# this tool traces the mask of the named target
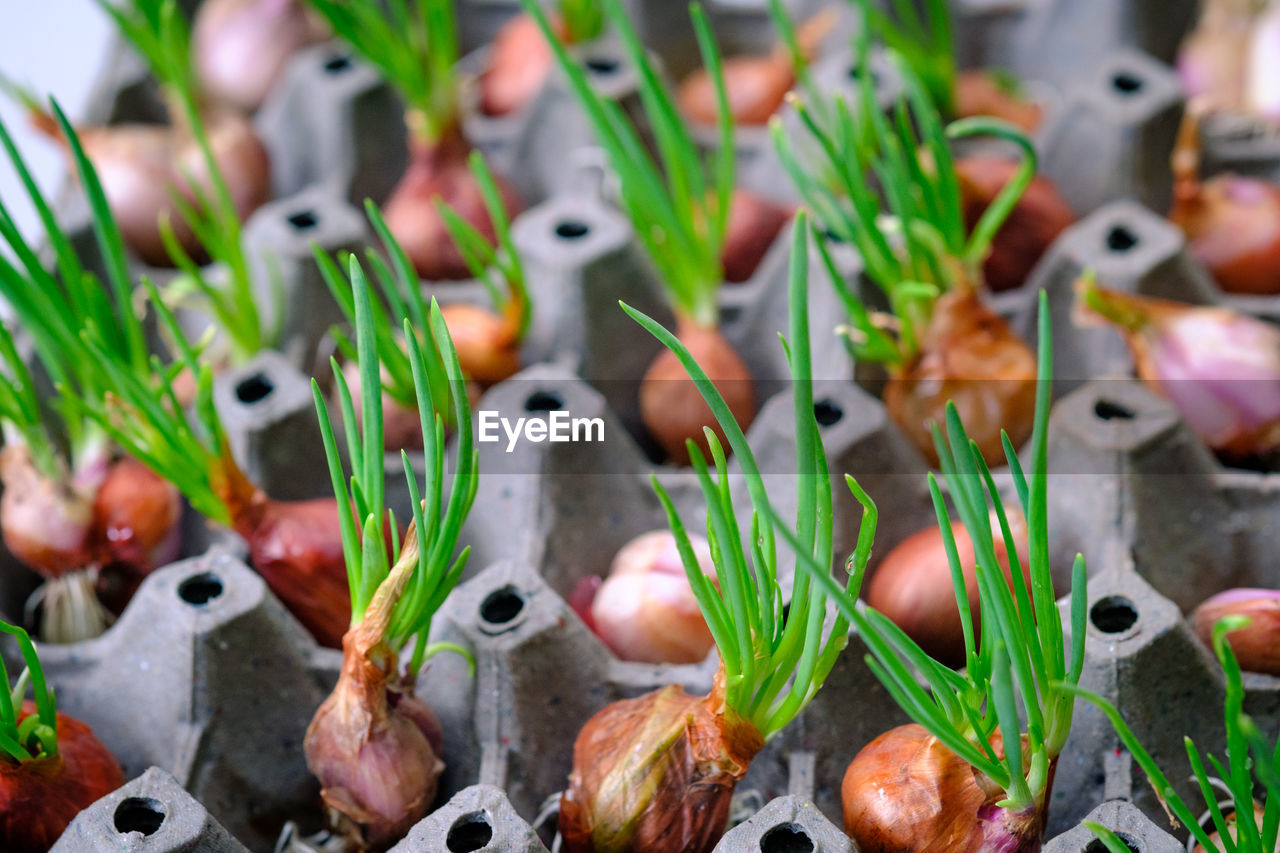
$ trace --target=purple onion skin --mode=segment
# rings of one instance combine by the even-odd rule
[[[1044,809],[1033,806],[1018,811],[1002,808],[994,804],[984,804],[978,811],[978,820],[982,828],[983,840],[979,853],[1039,853],[1042,847],[1042,837],[1045,821]]]
[[[267,97],[289,61],[298,50],[327,38],[326,30],[315,20],[302,0],[206,0],[198,12],[193,30],[193,53],[201,84],[207,93],[248,113],[257,110]]]

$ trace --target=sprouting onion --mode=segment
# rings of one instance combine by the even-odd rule
[[[667,493],[655,477],[652,484],[667,513],[684,568],[720,654],[721,666],[709,696],[694,698],[675,685],[605,707],[586,724],[575,741],[573,771],[560,807],[560,832],[567,851],[710,851],[723,832],[732,790],[759,749],[794,719],[819,689],[848,640],[846,620],[839,617],[824,631],[828,597],[856,598],[870,552],[876,517],[874,507],[855,485],[854,492],[867,508],[846,586],[827,589],[798,576],[787,607],[779,581],[775,537],[766,520],[772,516],[761,472],[731,409],[687,347],[655,321],[624,304],[623,309],[674,353],[715,415],[742,470],[753,511],[751,531],[741,531],[729,485],[725,449],[712,429],[705,430],[715,475],[698,445],[690,440],[687,448],[705,499],[715,580],[705,577],[684,526]],[[787,346],[794,380],[799,500],[793,539],[805,547],[810,559],[830,569],[833,559],[831,486],[813,408],[807,301],[807,226],[802,212],[794,232],[789,280],[790,332]]]
[[[735,174],[733,137],[719,55],[705,13],[698,3],[691,4],[690,12],[704,64],[714,77],[719,105],[719,148],[704,159],[618,0],[603,0],[606,14],[638,76],[640,97],[658,149],[658,163],[647,151],[640,136],[618,104],[593,90],[581,65],[554,36],[546,16],[533,0],[523,0],[526,11],[539,23],[612,165],[619,183],[620,201],[659,275],[676,315],[678,337],[716,382],[740,425],[748,426],[755,412],[754,388],[745,364],[718,330],[719,314],[717,295],[725,274],[722,253],[726,239]],[[664,350],[647,372],[640,389],[640,408],[644,424],[673,461],[686,461],[686,439],[701,440],[702,428],[715,422],[673,354]]]
[[[32,373],[9,330],[0,330],[0,425],[6,444],[0,452],[0,477],[6,486],[0,502],[0,530],[11,553],[46,579],[36,594],[41,613],[40,636],[47,641],[70,642],[98,636],[111,619],[95,591],[101,572],[137,577],[177,556],[179,496],[154,477],[138,476],[117,461],[108,435],[81,410],[78,401],[103,401],[113,388],[83,348],[79,332],[88,325],[96,329],[109,358],[130,372],[149,369],[142,325],[134,315],[122,241],[115,227],[96,222],[97,243],[106,269],[107,283],[84,268],[4,126],[0,123],[0,142],[40,220],[55,263],[51,271],[19,230],[6,205],[0,201],[0,236],[10,255],[0,258],[0,293],[31,342],[35,360],[57,390],[47,404],[40,399]],[[78,170],[94,205],[105,209],[105,199],[77,137],[55,103],[50,112],[66,134]],[[106,493],[112,498],[109,507],[98,499]]]
[[[496,229],[487,212],[482,192],[466,164],[470,148],[462,134],[459,115],[458,42],[453,0],[389,0],[306,0],[327,21],[335,33],[345,40],[401,94],[406,106],[410,161],[406,173],[383,207],[388,225],[422,277],[432,280],[459,279],[469,276],[467,264],[453,243],[434,203],[438,196],[491,241]],[[521,207],[518,196],[505,180],[496,180],[503,207],[510,217]]]
[[[352,396],[337,361],[332,363],[352,469],[348,487],[323,395],[313,379],[313,395],[324,438],[326,456],[340,510],[340,526],[351,597],[352,625],[343,640],[343,667],[334,691],[318,710],[308,729],[305,744],[308,765],[320,780],[333,827],[378,850],[399,838],[431,808],[442,764],[440,725],[428,707],[414,696],[414,684],[425,659],[444,649],[470,654],[452,643],[427,643],[432,619],[466,567],[469,549],[457,551],[459,532],[477,492],[478,471],[460,365],[439,307],[433,300],[430,310],[431,331],[444,352],[424,351],[406,316],[403,320],[405,342],[414,380],[424,442],[426,490],[421,495],[407,453],[401,455],[415,515],[401,547],[394,520],[384,508],[384,446],[377,334],[369,288],[357,258],[349,260],[361,387],[361,420],[357,424]],[[455,386],[453,415],[458,425],[457,463],[447,501],[445,497],[445,433],[443,417],[435,413],[428,360],[442,358],[449,382]],[[413,643],[405,669],[398,667],[398,654]]]
[[[1249,624],[1247,618],[1232,616],[1221,619],[1213,629],[1212,647],[1225,673],[1224,723],[1226,734],[1226,764],[1210,754],[1207,763],[1189,737],[1184,740],[1190,767],[1210,821],[1203,822],[1180,795],[1110,701],[1073,684],[1060,685],[1096,705],[1109,719],[1127,750],[1132,754],[1172,819],[1182,823],[1199,844],[1196,850],[1229,853],[1275,850],[1280,836],[1280,740],[1270,745],[1253,719],[1243,712],[1245,693],[1241,669],[1228,640],[1228,634]],[[1223,782],[1231,797],[1230,808],[1224,811],[1213,782]],[[1104,827],[1089,827],[1105,841],[1109,836]],[[1266,794],[1260,805],[1254,796],[1259,785]]]
[[[938,849],[946,837],[949,850],[1039,850],[1056,760],[1068,737],[1073,716],[1074,690],[1083,668],[1086,608],[1084,559],[1077,555],[1072,571],[1071,646],[1066,647],[1049,566],[1047,502],[1047,430],[1050,402],[1051,348],[1047,299],[1041,294],[1039,372],[1030,476],[1025,475],[1009,437],[1003,436],[1007,459],[1028,526],[1029,586],[1024,580],[1019,553],[994,480],[976,444],[967,436],[955,406],[947,406],[946,439],[934,429],[948,491],[975,549],[982,619],[980,632],[975,632],[951,523],[937,477],[928,476],[939,525],[945,537],[959,613],[964,627],[966,666],[959,674],[930,658],[886,617],[867,606],[835,598],[841,614],[852,622],[870,649],[869,666],[915,723],[886,733],[863,749],[850,765],[842,787],[846,829],[864,851]],[[810,559],[806,543],[799,543],[799,565],[833,595],[840,590],[822,563]],[[999,565],[989,515],[993,511],[1013,570],[1008,578]],[[966,763],[973,773],[954,772]]]
[[[0,634],[14,637],[26,667],[12,687],[2,659],[0,659],[0,846],[12,853],[44,853],[56,842],[73,818],[82,810],[125,783],[120,766],[86,725],[57,712],[53,692],[46,679],[34,645],[24,629],[0,621]],[[35,701],[24,701],[29,685]]]
[[[161,293],[172,308],[192,301],[209,313],[226,336],[227,355],[234,364],[245,362],[263,348],[275,345],[283,312],[283,293],[278,281],[272,280],[276,326],[269,329],[256,301],[248,259],[243,247],[241,215],[254,208],[233,197],[224,169],[215,153],[201,113],[191,60],[190,30],[174,0],[130,0],[126,6],[116,6],[106,0],[97,1],[113,18],[121,32],[141,51],[164,86],[172,121],[193,141],[199,160],[189,166],[181,162],[175,164],[178,180],[168,193],[178,221],[163,211],[159,214],[159,235],[172,262],[184,273]],[[215,284],[198,264],[189,245],[201,259],[222,263],[224,275]],[[175,227],[191,237],[183,240]],[[238,169],[238,164],[228,164],[227,171]]]
[[[944,127],[922,84],[898,56],[893,58],[904,79],[905,97],[889,119],[879,109],[868,74],[860,76],[858,102],[849,106],[838,95],[822,109],[828,120],[820,122],[801,97],[793,100],[799,118],[822,150],[821,173],[802,166],[778,119],[771,124],[775,145],[788,172],[826,230],[858,248],[867,275],[884,293],[891,315],[873,312],[836,271],[823,242],[818,242],[822,257],[849,317],[848,341],[856,359],[885,364],[890,374],[883,396],[891,415],[929,459],[935,459],[927,423],[942,419],[944,402],[954,399],[989,462],[1001,457],[1000,430],[1006,427],[1017,443],[1026,439],[1031,427],[1035,367],[1032,354],[1005,321],[981,303],[982,265],[997,231],[1034,177],[1036,160],[1031,140],[1010,125],[993,119],[963,119]],[[966,228],[958,179],[948,141],[982,134],[1015,143],[1024,155],[1017,172],[971,229]],[[862,62],[870,53],[866,37],[858,42]],[[839,143],[859,138],[868,142],[841,149]]]

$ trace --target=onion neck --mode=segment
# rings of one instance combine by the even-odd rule
[[[1206,217],[1208,204],[1204,196],[1204,186],[1200,176],[1201,152],[1199,116],[1202,107],[1194,102],[1188,105],[1178,132],[1174,150],[1171,156],[1171,171],[1174,179],[1173,192],[1173,202],[1169,215],[1170,220],[1189,234],[1200,230],[1196,225]]]
[[[409,145],[411,168],[421,163],[448,162],[464,162],[471,149],[463,135],[456,109],[451,108],[443,111],[410,106],[405,113],[405,120],[409,135]],[[442,112],[447,115],[432,115]]]
[[[1077,284],[1077,295],[1087,310],[1116,326],[1131,332],[1137,332],[1150,324],[1151,318],[1148,308],[1137,298],[1121,293],[1100,288],[1093,277],[1084,277]]]
[[[261,524],[272,501],[265,493],[250,481],[235,461],[229,446],[224,439],[219,455],[211,461],[210,481],[212,490],[227,510],[228,518],[219,520],[226,522],[240,535],[248,540]]]

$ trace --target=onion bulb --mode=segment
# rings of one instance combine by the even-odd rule
[[[965,661],[964,637],[942,530],[935,523],[910,536],[888,553],[871,576],[865,596],[867,604],[888,617],[934,659],[949,666],[962,666]],[[980,629],[978,584],[972,540],[964,526],[956,524],[953,531],[963,574],[975,636]],[[1030,587],[1026,521],[1020,511],[1008,509],[1006,516],[1023,564],[1024,582]],[[1006,577],[1012,582],[1009,557],[996,514],[992,511],[990,519],[995,554]]]
[[[1056,758],[1051,763],[1044,801],[1019,813],[997,806],[1006,793],[916,723],[893,728],[864,747],[848,766],[841,787],[845,830],[863,853],[929,853],[946,850],[950,853],[1035,853],[1040,850]],[[1003,740],[998,730],[989,741],[999,755],[1003,756]]]
[[[746,282],[753,275],[782,228],[791,217],[792,211],[747,190],[735,189],[732,194],[721,256],[725,281],[732,283]]]
[[[955,110],[957,118],[978,117],[993,117],[1007,121],[1027,133],[1032,133],[1040,126],[1043,112],[1039,106],[1021,96],[995,74],[986,70],[961,71],[956,77],[955,92]]]
[[[316,713],[307,729],[304,746],[308,767],[321,783],[323,798],[336,831],[356,842],[358,849],[385,849],[401,839],[430,809],[444,765],[441,760],[442,738],[440,723],[428,707],[413,695],[413,687],[399,672],[396,651],[388,646],[385,638],[397,603],[417,563],[417,536],[411,526],[396,566],[376,591],[361,621],[347,631],[342,641],[343,663],[336,687]]]
[[[94,166],[113,215],[129,248],[146,264],[163,268],[174,265],[161,237],[160,222],[167,217],[181,246],[197,261],[207,256],[171,199],[173,191],[194,205],[196,196],[187,177],[208,193],[208,174],[202,152],[186,131],[171,127],[135,124],[107,127],[90,127],[76,131],[86,154]],[[270,168],[267,152],[248,119],[233,110],[221,110],[204,116],[209,144],[241,221],[270,198]],[[50,115],[34,114],[35,126],[65,145],[58,125]]]
[[[203,92],[246,112],[253,112],[261,106],[290,59],[298,50],[328,39],[328,32],[300,0],[206,0],[196,14],[192,32],[193,61]]]
[[[722,67],[730,115],[735,125],[765,125],[777,111],[795,82],[792,57],[784,45],[779,44],[767,55],[730,57],[723,60]],[[715,125],[719,112],[715,85],[706,69],[699,68],[686,77],[677,89],[676,98],[681,112],[692,121],[707,125]],[[805,61],[812,60],[822,40],[835,24],[837,15],[829,8],[810,18],[796,30],[796,38]]]
[[[1280,121],[1280,6],[1272,1],[1254,23],[1247,55],[1246,86],[1245,97],[1249,111],[1262,118],[1274,122]]]
[[[710,853],[724,832],[733,791],[764,742],[758,731],[724,704],[724,674],[722,668],[710,696],[692,697],[675,684],[635,698],[612,703],[590,718],[574,742],[572,773],[560,803],[559,830],[565,853],[594,853],[605,850],[615,853]]]
[[[990,465],[1005,464],[1000,430],[1005,430],[1016,447],[1030,436],[1033,422],[1037,371],[1035,356],[1004,319],[987,308],[970,288],[944,293],[935,303],[932,317],[919,343],[919,351],[911,361],[893,370],[885,387],[883,398],[887,411],[933,466],[939,463],[928,424],[944,424],[947,401],[954,402],[967,433]]]
[[[119,764],[86,724],[59,712],[56,716],[58,755],[19,761],[0,757],[0,848],[9,853],[46,853],[80,812],[98,800],[123,786],[125,780]],[[36,714],[35,702],[26,701],[18,711],[18,723]]]
[[[470,277],[471,273],[436,207],[436,198],[450,207],[466,222],[475,227],[491,245],[496,243],[495,231],[478,184],[468,165],[470,148],[457,127],[452,127],[433,143],[411,140],[409,167],[383,208],[384,218],[392,234],[408,255],[419,275],[430,281],[458,280]],[[509,218],[519,212],[521,203],[515,190],[505,179],[495,174],[494,178]],[[419,124],[410,116],[410,127]]]
[[[460,366],[467,377],[485,386],[495,384],[509,378],[521,369],[519,350],[519,324],[520,310],[514,298],[501,315],[481,307],[463,303],[444,305],[441,310],[458,356]]]
[[[1183,42],[1177,57],[1177,70],[1182,89],[1187,98],[1201,100],[1220,110],[1235,111],[1243,109],[1245,88],[1245,59],[1248,55],[1253,18],[1249,10],[1238,1],[1208,0],[1195,28]]]
[[[93,502],[93,532],[98,539],[99,560],[102,564],[123,566],[141,576],[176,559],[179,551],[182,502],[178,489],[132,457],[125,457],[113,463]]]
[[[1197,634],[1206,645],[1212,647],[1213,631],[1219,620],[1227,616],[1244,616],[1250,620],[1250,624],[1227,633],[1226,639],[1244,671],[1280,676],[1280,590],[1248,588],[1236,588],[1216,594],[1198,606],[1191,617]]]
[[[495,36],[490,47],[488,65],[478,80],[480,109],[487,116],[504,116],[518,112],[533,101],[547,80],[554,62],[554,56],[536,23],[529,15],[521,13],[508,20]],[[556,37],[566,43],[573,43],[560,16],[548,14],[548,21]]]
[[[1084,325],[1113,324],[1126,338],[1140,379],[1173,404],[1187,423],[1208,445],[1228,459],[1247,462],[1280,449],[1280,327],[1224,308],[1195,306],[1106,290],[1087,278],[1077,282],[1077,321]]]
[[[645,427],[672,461],[678,464],[689,464],[689,456],[685,441],[691,439],[707,453],[708,447],[703,431],[704,426],[711,427],[723,443],[728,443],[714,416],[673,352],[665,348],[647,370],[639,391],[640,412]],[[754,417],[756,409],[755,394],[751,375],[742,359],[718,330],[678,316],[677,336],[710,379],[723,397],[735,419],[745,432]]]
[[[665,529],[643,534],[627,543],[615,556],[608,576],[600,587],[590,607],[592,629],[621,660],[649,663],[696,663],[705,659],[714,642],[690,585],[672,533]],[[708,542],[695,534],[690,539],[702,571],[714,581],[715,573]]]
[[[1199,176],[1199,143],[1198,122],[1194,111],[1188,111],[1180,131],[1172,162],[1175,181],[1174,202],[1168,218],[1185,233],[1189,253],[1203,264],[1221,288],[1228,293],[1263,295],[1280,294],[1280,185],[1257,178],[1226,173],[1202,182]]]
[[[24,445],[16,443],[0,448],[0,481],[5,485],[0,499],[0,526],[6,547],[21,562],[48,578],[85,568],[92,562],[93,496],[98,483],[78,488],[63,478],[47,478],[36,468],[29,449]]]
[[[1074,220],[1071,210],[1052,182],[1042,175],[1036,175],[995,236],[983,265],[983,279],[991,290],[999,292],[1021,287],[1047,249]],[[1019,162],[1009,158],[980,154],[957,158],[955,166],[960,188],[966,228],[974,228],[988,207],[1019,169]]]

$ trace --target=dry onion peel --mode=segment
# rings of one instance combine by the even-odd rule
[[[967,436],[954,406],[947,407],[946,439],[934,428],[942,470],[955,507],[975,548],[982,621],[980,635],[975,635],[962,569],[942,491],[933,473],[928,477],[939,525],[944,534],[966,649],[966,669],[959,674],[932,659],[887,618],[868,607],[835,597],[840,613],[852,622],[871,651],[867,663],[898,703],[924,731],[973,768],[981,806],[969,818],[968,844],[993,843],[992,849],[1038,851],[1056,758],[1066,741],[1072,722],[1074,695],[1068,688],[1078,683],[1083,668],[1086,612],[1084,560],[1077,555],[1072,573],[1071,648],[1066,647],[1049,566],[1047,503],[1047,428],[1050,403],[1051,347],[1047,299],[1041,294],[1039,368],[1030,478],[1026,476],[1011,443],[1005,441],[1008,462],[1027,522],[1030,586],[1024,581],[1018,549],[992,475],[974,443]],[[934,849],[940,838],[912,838],[908,847],[880,846],[884,837],[902,829],[872,808],[854,816],[853,834],[863,849]],[[821,563],[815,563],[801,547],[798,566],[833,594],[840,590]],[[994,512],[1013,572],[1007,578],[997,558],[990,516]],[[898,794],[906,801],[913,791],[939,784],[939,780],[927,776],[895,779],[913,787]],[[862,792],[846,790],[846,825]],[[1022,749],[997,749],[992,741],[997,738]],[[922,674],[929,688],[922,687],[912,672]]]

